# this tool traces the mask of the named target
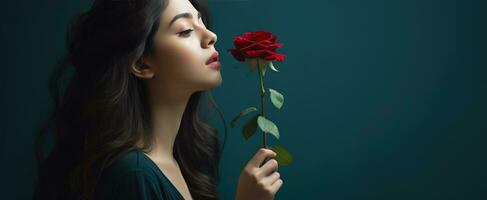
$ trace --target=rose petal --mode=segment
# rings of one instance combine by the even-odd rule
[[[239,49],[244,52],[244,51],[253,50],[262,50],[264,49],[269,50],[275,52],[276,49],[283,46],[283,44],[282,43],[270,44],[263,44],[266,43],[270,43],[267,41],[262,41],[260,42],[254,43],[246,47]]]
[[[264,57],[274,54],[274,52],[267,50],[249,50],[251,51],[247,51],[243,53],[251,57]]]
[[[275,36],[269,40],[270,42],[275,43],[278,38],[278,36]]]
[[[245,58],[243,54],[237,49],[230,49],[227,51],[230,51],[234,57],[235,58],[239,61],[243,61],[241,62],[245,61]]]
[[[246,47],[239,49],[242,51],[254,50],[269,49],[268,45],[262,44],[263,40],[262,42],[256,42]]]
[[[270,38],[271,38],[272,34],[271,33],[267,31],[257,30],[258,31],[244,33],[243,37],[249,40],[257,42],[259,41],[266,40]]]
[[[274,55],[270,55],[264,58],[266,60],[276,60],[280,62],[281,62],[285,59],[283,58],[286,58],[286,55],[282,54],[272,54]]]
[[[242,37],[238,37],[234,38],[234,46],[240,49],[241,48],[245,47],[253,43],[253,42],[246,39]]]
[[[253,32],[246,32],[240,36],[234,36],[234,44],[235,48],[229,50],[235,58],[239,61],[245,61],[246,58],[258,58],[263,59],[268,61],[272,60],[283,61],[286,55],[276,53],[276,49],[282,47],[284,43],[275,43],[279,36],[273,36],[271,32],[262,30],[257,30]]]

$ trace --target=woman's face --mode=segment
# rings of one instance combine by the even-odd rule
[[[208,60],[216,50],[214,45],[217,40],[216,34],[207,29],[199,13],[188,0],[169,0],[166,8],[161,16],[159,27],[154,37],[155,51],[150,60],[156,78],[153,82],[157,87],[161,86],[168,87],[175,90],[182,90],[191,92],[209,89],[220,85],[222,81],[220,69],[208,67],[206,64]],[[188,17],[181,17],[173,20],[175,16],[183,13],[189,13]]]

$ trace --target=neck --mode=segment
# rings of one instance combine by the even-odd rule
[[[192,93],[188,92],[183,92],[180,90],[165,90],[171,92],[161,92],[161,88],[156,88],[157,92],[155,89],[149,89],[150,94],[149,96],[149,100],[151,112],[151,120],[152,134],[154,134],[153,147],[147,154],[157,162],[164,163],[169,163],[178,164],[174,158],[173,149],[175,140],[177,136],[181,121],[189,99]]]

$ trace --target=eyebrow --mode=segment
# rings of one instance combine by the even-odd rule
[[[171,27],[171,26],[177,19],[182,18],[190,18],[190,19],[192,18],[192,14],[187,12],[186,13],[182,13],[175,16],[174,17],[170,22],[168,26],[168,28]],[[202,13],[198,12],[198,18],[201,18],[201,14]]]

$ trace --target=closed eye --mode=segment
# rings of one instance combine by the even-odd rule
[[[180,37],[181,36],[188,36],[191,34],[189,33],[193,31],[193,29],[188,29],[184,31],[178,33]]]

